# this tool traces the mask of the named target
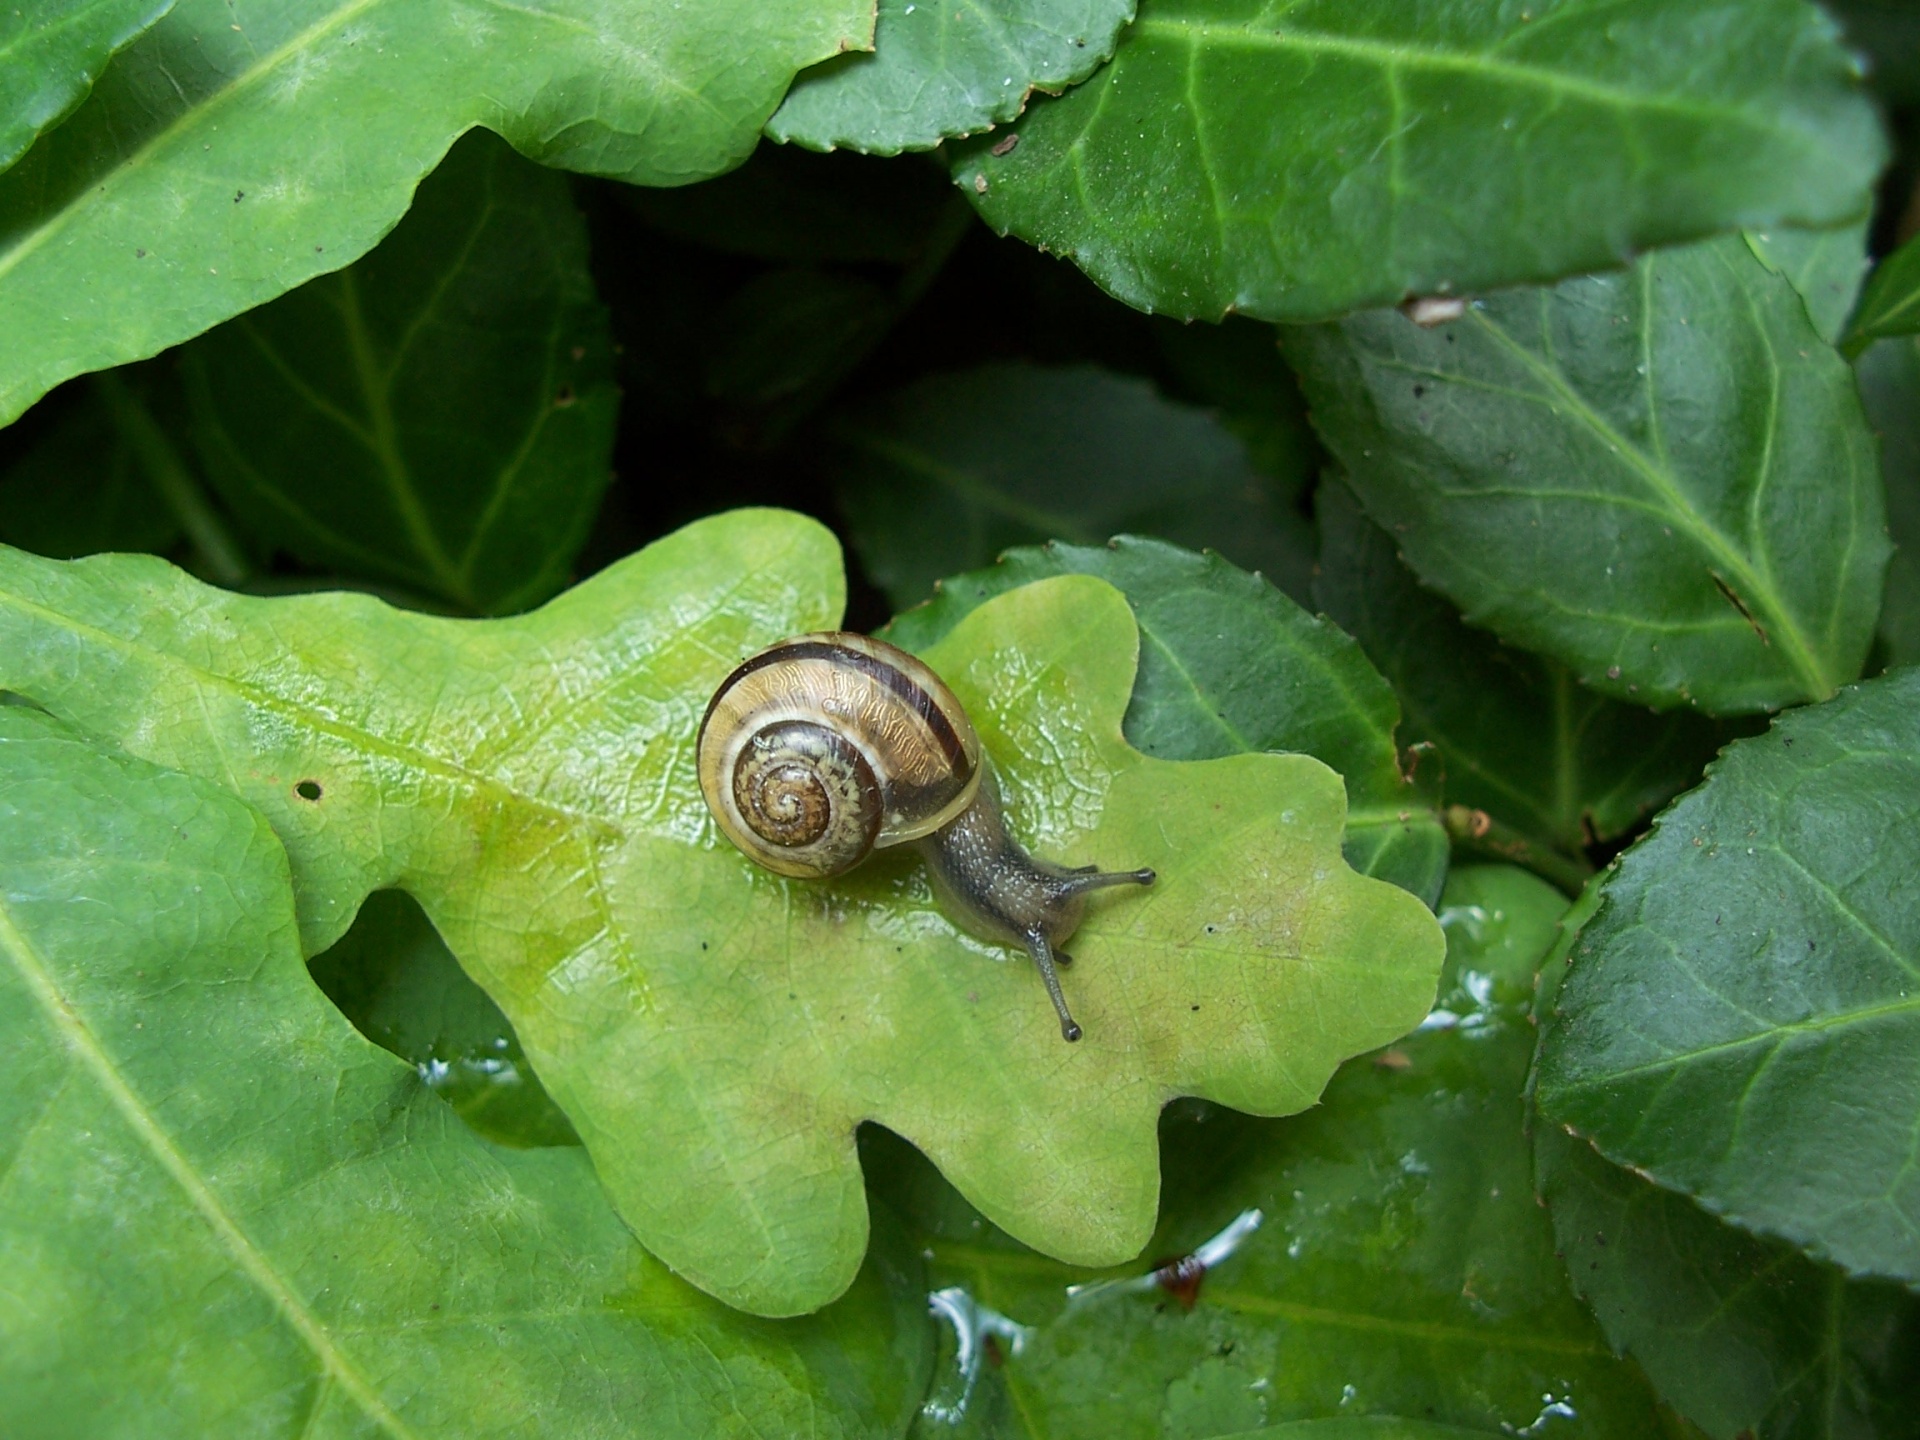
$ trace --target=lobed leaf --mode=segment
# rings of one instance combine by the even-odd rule
[[[79,103],[112,56],[165,14],[175,0],[37,0],[31,10],[18,6],[0,13],[0,171],[13,164],[37,139]]]
[[[482,132],[461,141],[421,187],[411,211],[372,255],[216,329],[181,350],[198,449],[207,476],[264,549],[282,549],[311,565],[396,582],[470,611],[509,612],[546,598],[563,584],[608,482],[618,402],[608,321],[587,270],[587,232],[563,177],[519,159],[504,142]]]
[[[779,1328],[743,1319],[675,1279],[620,1225],[578,1148],[515,1152],[477,1140],[406,1066],[358,1037],[312,986],[302,966],[286,855],[261,816],[222,787],[91,747],[44,714],[0,708],[0,1031],[10,1061],[0,1075],[1,1244],[7,1301],[0,1309],[0,1426],[8,1435],[117,1437],[438,1436],[628,1437],[725,1431],[746,1416],[769,1431],[850,1437],[898,1434],[925,1386],[932,1353],[917,1259],[890,1230],[850,1295],[826,1315]]]
[[[967,706],[1002,777],[1017,834],[1059,861],[1155,866],[1155,888],[1099,908],[1077,938],[1069,990],[1088,1039],[1067,1049],[1031,969],[964,938],[937,910],[917,862],[894,851],[833,885],[802,885],[761,872],[718,837],[692,776],[691,745],[708,695],[740,657],[785,635],[833,626],[843,585],[832,537],[783,511],[739,511],[693,524],[524,617],[477,623],[396,611],[364,595],[259,599],[222,595],[142,556],[58,563],[0,551],[0,684],[145,755],[221,780],[261,808],[290,850],[306,951],[331,945],[370,890],[405,888],[512,1023],[539,1075],[580,1133],[618,1210],[649,1248],[708,1291],[761,1314],[792,1314],[825,1304],[854,1279],[868,1224],[853,1134],[860,1120],[879,1120],[921,1146],[995,1222],[1058,1255],[1105,1264],[1133,1254],[1151,1230],[1158,1185],[1154,1119],[1168,1097],[1191,1093],[1268,1114],[1310,1106],[1340,1059],[1403,1032],[1427,1008],[1440,940],[1424,906],[1340,863],[1345,802],[1336,776],[1308,756],[1243,755],[1180,765],[1141,756],[1120,738],[1139,638],[1122,596],[1091,577],[1060,577],[984,606],[925,654]]]
[[[1920,746],[1915,721],[1920,671],[1903,670],[1777,719],[1767,734],[1731,745],[1702,786],[1678,801],[1608,879],[1542,1037],[1538,1094],[1543,1113],[1592,1139],[1597,1149],[1747,1229],[1782,1238],[1853,1273],[1920,1280],[1920,1195],[1911,1161],[1920,1125],[1920,921],[1910,880],[1920,862]]]
[[[1830,21],[1798,0],[1538,0],[1490,5],[1461,0],[1411,7],[1386,0],[1145,0],[1113,61],[1086,83],[1029,109],[1007,154],[983,138],[953,148],[954,177],[992,226],[1072,259],[1114,296],[1139,308],[1213,320],[1231,310],[1270,320],[1309,321],[1431,293],[1465,294],[1622,264],[1641,248],[1740,227],[1837,224],[1865,213],[1885,148]]]
[[[833,423],[829,474],[863,568],[899,611],[923,601],[941,577],[988,565],[1006,548],[1055,540],[1090,546],[1122,532],[1150,535],[1195,549],[1211,545],[1235,565],[1300,585],[1311,571],[1313,548],[1309,526],[1284,493],[1302,487],[1303,475],[1287,487],[1254,469],[1244,444],[1210,414],[1163,398],[1149,383],[1089,367],[1051,368],[1008,362],[924,379],[879,398]]]
[[[1457,321],[1425,329],[1390,311],[1290,334],[1318,426],[1370,514],[1392,534],[1416,574],[1506,641],[1557,659],[1596,691],[1660,709],[1682,704],[1734,714],[1824,697],[1858,674],[1871,639],[1889,544],[1873,446],[1850,372],[1814,331],[1801,296],[1732,238],[1646,257],[1629,272],[1476,301]]]
[[[949,137],[969,135],[1019,116],[1034,89],[1055,93],[1085,79],[1112,55],[1122,27],[1133,18],[1134,0],[877,0],[875,42],[872,52],[842,55],[802,73],[765,127],[771,138],[821,151],[844,147],[881,156],[930,148]]]
[[[799,67],[868,41],[872,14],[864,0],[707,0],[554,0],[538,6],[499,6],[472,0],[183,0],[103,74],[89,101],[0,181],[0,312],[8,315],[8,344],[0,353],[0,424],[11,420],[62,378],[151,355],[366,253],[405,211],[415,186],[465,130],[485,125],[535,160],[647,184],[683,184],[737,164]]]
[[[1911,239],[1879,263],[1867,284],[1847,334],[1846,347],[1849,354],[1856,354],[1878,338],[1920,333],[1920,238]]]
[[[1708,720],[1685,712],[1658,715],[1595,694],[1554,661],[1503,646],[1491,636],[1466,626],[1443,600],[1422,588],[1398,558],[1391,537],[1364,517],[1347,486],[1335,480],[1321,485],[1316,504],[1323,544],[1313,596],[1326,613],[1353,635],[1391,683],[1406,714],[1401,740],[1434,746],[1447,800],[1482,810],[1517,835],[1577,857],[1586,845],[1620,836],[1693,782],[1726,736]]]
[[[1449,948],[1439,1007],[1423,1031],[1341,1069],[1320,1105],[1304,1115],[1268,1122],[1183,1104],[1163,1121],[1167,1202],[1146,1263],[1113,1273],[1078,1270],[1037,1257],[988,1226],[900,1147],[874,1145],[877,1186],[924,1236],[931,1278],[1031,1329],[1018,1351],[982,1372],[959,1424],[923,1417],[915,1434],[1030,1440],[1095,1440],[1147,1434],[1197,1440],[1277,1426],[1275,1433],[1401,1439],[1389,1417],[1416,1415],[1455,1434],[1578,1434],[1598,1440],[1643,1440],[1662,1431],[1656,1399],[1635,1366],[1614,1359],[1592,1319],[1568,1291],[1548,1217],[1533,1200],[1521,1089],[1533,1040],[1526,1013],[1535,968],[1566,900],[1544,882],[1511,867],[1475,866],[1454,871],[1441,910]],[[1153,1269],[1188,1255],[1252,1209],[1258,1226],[1186,1284],[1154,1279]],[[934,1399],[951,1413],[959,1390],[950,1376],[936,1380]]]
[[[1536,1135],[1536,1172],[1575,1291],[1589,1304],[1616,1350],[1634,1355],[1666,1400],[1716,1440],[1763,1435],[1788,1440],[1837,1440],[1841,1437],[1910,1434],[1920,1379],[1920,1298],[1893,1283],[1848,1281],[1839,1271],[1806,1259],[1786,1244],[1759,1240],[1710,1216],[1690,1202],[1614,1166],[1556,1127],[1542,1125]]]
[[[1344,853],[1356,870],[1399,884],[1432,906],[1446,874],[1447,840],[1433,811],[1433,796],[1402,769],[1394,738],[1400,712],[1393,692],[1351,638],[1253,576],[1212,555],[1196,555],[1163,542],[1122,536],[1103,546],[1050,545],[1008,552],[991,568],[943,580],[933,601],[897,617],[884,632],[892,641],[916,652],[935,644],[976,607],[1005,592],[1061,573],[1096,575],[1125,593],[1142,636],[1140,667],[1124,720],[1127,743],[1156,759],[1195,760],[1271,751],[1304,752],[1342,774],[1349,798]]]

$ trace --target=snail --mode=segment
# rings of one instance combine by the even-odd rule
[[[708,705],[697,739],[697,769],[703,795],[722,833],[750,859],[782,876],[815,879],[844,874],[876,849],[911,843],[922,854],[945,912],[981,939],[1025,948],[1039,970],[1068,1042],[1080,1039],[1056,971],[1072,961],[1059,947],[1078,928],[1090,892],[1111,886],[1152,884],[1152,869],[1104,873],[1094,866],[1071,869],[1033,858],[1007,831],[992,768],[970,719],[950,689],[925,664],[896,647],[858,634],[825,631],[787,639],[746,659],[721,683]]]

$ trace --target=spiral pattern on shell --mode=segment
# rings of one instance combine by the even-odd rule
[[[701,790],[723,833],[750,858],[779,874],[812,879],[842,873],[877,848],[919,838],[947,823],[973,802],[981,777],[979,740],[958,701],[928,667],[896,648],[857,634],[822,633],[786,640],[746,660],[721,684],[709,705],[697,743]]]

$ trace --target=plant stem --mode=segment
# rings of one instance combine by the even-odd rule
[[[244,583],[253,572],[243,550],[201,488],[199,482],[140,398],[114,371],[102,371],[93,376],[93,383],[121,434],[133,450],[147,476],[182,527],[194,549],[204,574],[217,584],[231,589]]]
[[[1453,842],[1469,851],[1496,856],[1529,869],[1568,893],[1577,895],[1594,872],[1593,867],[1584,861],[1537,843],[1481,810],[1454,803],[1441,811],[1443,824]]]

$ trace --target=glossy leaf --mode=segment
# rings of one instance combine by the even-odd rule
[[[1365,517],[1345,485],[1332,480],[1319,490],[1316,506],[1323,542],[1313,596],[1323,610],[1356,638],[1390,682],[1406,713],[1401,741],[1433,745],[1447,801],[1482,810],[1509,831],[1577,856],[1585,845],[1623,834],[1698,778],[1724,737],[1712,722],[1685,712],[1659,715],[1597,695],[1553,661],[1504,646],[1493,636],[1467,626],[1443,599],[1422,587],[1397,557],[1392,539]]]
[[[865,0],[715,0],[699,4],[562,0],[540,6],[475,8],[459,0],[184,0],[108,70],[85,105],[0,182],[0,312],[8,315],[8,344],[0,353],[0,424],[12,419],[61,378],[153,354],[366,253],[405,211],[414,187],[464,131],[484,124],[537,160],[648,184],[680,184],[722,171],[742,159],[797,68],[868,40],[871,13]]]
[[[112,55],[159,19],[172,6],[174,0],[36,0],[30,9],[20,4],[0,11],[0,171],[13,164],[44,130],[48,130],[83,98]]]
[[[1851,1271],[1920,1280],[1920,1181],[1911,1165],[1920,1116],[1920,925],[1911,879],[1920,865],[1920,671],[1904,670],[1777,719],[1768,734],[1730,746],[1702,786],[1675,803],[1605,885],[1601,912],[1587,925],[1542,1042],[1539,1102],[1544,1113],[1593,1140],[1600,1151],[1744,1227],[1784,1238]]]
[[[676,1280],[620,1225],[579,1149],[514,1152],[482,1143],[401,1063],[360,1038],[313,988],[302,965],[286,855],[261,816],[219,787],[90,747],[43,714],[0,708],[0,1027],[9,1061],[0,1077],[0,1147],[7,1169],[0,1224],[7,1301],[0,1314],[0,1426],[9,1436],[190,1437],[293,1435],[632,1437],[717,1432],[744,1423],[769,1433],[896,1434],[924,1386],[931,1352],[917,1260],[889,1233],[848,1299],[819,1318],[777,1328],[744,1319]]]
[[[1349,795],[1345,855],[1356,869],[1403,886],[1433,905],[1446,872],[1447,842],[1433,811],[1432,787],[1418,785],[1403,771],[1394,738],[1400,715],[1394,694],[1349,635],[1216,556],[1201,556],[1158,541],[1121,537],[1104,546],[1051,545],[1011,551],[991,568],[946,579],[932,602],[897,617],[884,634],[916,652],[937,643],[972,610],[995,596],[1045,577],[1074,573],[1098,576],[1125,593],[1142,633],[1140,667],[1124,720],[1127,742],[1146,754],[1169,760],[1195,760],[1266,751],[1300,751],[1324,762],[1342,775]]]
[[[1879,624],[1878,648],[1888,666],[1920,663],[1920,341],[1903,337],[1876,343],[1857,360],[1856,369],[1866,411],[1879,437],[1889,530],[1896,547],[1889,564]]]
[[[1849,353],[1856,353],[1878,338],[1920,332],[1920,239],[1911,239],[1878,264],[1867,285],[1848,333],[1847,346]]]
[[[1037,101],[1017,125],[1018,147],[996,157],[985,137],[954,148],[954,177],[991,225],[1073,259],[1114,296],[1140,308],[1214,320],[1230,309],[1267,320],[1311,320],[1433,293],[1467,293],[1619,265],[1639,249],[1742,226],[1843,223],[1865,212],[1883,144],[1830,22],[1797,0],[1633,0],[1596,7],[1569,0],[1522,5],[1353,3],[1349,0],[1146,0],[1111,64],[1058,99]]]
[[[1802,298],[1737,237],[1646,257],[1629,272],[1492,297],[1441,327],[1423,328],[1390,311],[1290,335],[1287,352],[1301,365],[1316,423],[1370,514],[1392,534],[1416,574],[1457,603],[1468,621],[1562,662],[1592,689],[1640,704],[1739,713],[1825,696],[1858,674],[1871,638],[1888,550],[1874,449],[1850,372],[1813,330]]]
[[[480,623],[399,612],[361,595],[252,600],[205,589],[161,563],[133,556],[60,564],[0,551],[0,684],[142,753],[226,782],[265,812],[291,852],[307,951],[331,945],[371,889],[405,888],[511,1021],[541,1078],[580,1133],[617,1208],[648,1247],[708,1291],[762,1314],[798,1313],[832,1300],[855,1276],[868,1230],[854,1126],[875,1118],[922,1145],[995,1220],[1057,1254],[1110,1264],[1134,1253],[1150,1231],[1158,1187],[1154,1120],[1168,1096],[1191,1092],[1267,1114],[1310,1106],[1339,1060],[1402,1032],[1424,1012],[1440,957],[1433,919],[1414,899],[1340,864],[1344,798],[1335,775],[1307,756],[1247,755],[1183,765],[1143,757],[1120,738],[1139,637],[1122,596],[1099,580],[1067,576],[999,598],[925,652],[972,714],[1001,773],[1016,833],[1060,862],[1157,867],[1155,888],[1101,905],[1076,939],[1069,991],[1087,1039],[1067,1049],[1031,967],[962,937],[936,909],[917,861],[896,851],[828,887],[777,880],[717,838],[688,756],[708,696],[740,657],[783,636],[834,625],[844,582],[831,536],[786,511],[738,511],[691,525],[522,618]]]
[[[259,541],[316,566],[399,583],[471,611],[510,611],[543,599],[562,585],[608,480],[617,402],[607,318],[588,275],[585,228],[561,176],[524,160],[483,132],[460,143],[421,188],[414,207],[389,238],[367,258],[214,330],[182,351],[201,461],[223,497]]]
[[[1190,1253],[1251,1208],[1260,1223],[1185,1292],[1152,1281],[1148,1264],[1103,1274],[1064,1267],[1024,1250],[987,1225],[898,1146],[873,1146],[881,1188],[925,1235],[932,1284],[963,1287],[974,1300],[1032,1329],[1017,1353],[982,1371],[961,1424],[940,1424],[923,1413],[916,1435],[1068,1440],[1147,1435],[1197,1440],[1312,1419],[1358,1426],[1365,1415],[1409,1416],[1482,1434],[1578,1434],[1600,1440],[1645,1440],[1662,1432],[1653,1395],[1635,1366],[1615,1360],[1591,1318],[1568,1291],[1547,1215],[1533,1200],[1521,1091],[1533,1038],[1526,1017],[1534,970],[1566,901],[1544,882],[1508,866],[1456,870],[1441,911],[1450,953],[1435,1023],[1384,1052],[1346,1065],[1311,1113],[1268,1122],[1195,1106],[1176,1107],[1163,1122],[1168,1198],[1149,1256],[1170,1261]],[[935,1373],[935,1403],[958,1398],[949,1360]]]
[[[1133,17],[1133,0],[878,0],[874,50],[835,58],[802,74],[768,123],[768,136],[823,151],[841,147],[882,155],[930,148],[946,138],[974,133],[1019,116],[1034,89],[1055,93],[1086,78],[1112,55],[1121,28]]]
[[[345,936],[308,965],[316,983],[365,1036],[399,1056],[475,1130],[498,1143],[523,1147],[579,1143],[577,1135],[532,1071],[512,1027],[491,999],[466,975],[415,901],[402,891],[390,890],[370,894]]]
[[[1869,263],[1866,252],[1868,222],[1864,219],[1854,225],[1826,230],[1775,229],[1747,234],[1747,243],[1762,262],[1785,277],[1803,297],[1817,333],[1829,344],[1837,344],[1858,301]]]
[[[1088,367],[1043,368],[1025,364],[996,364],[918,381],[835,423],[832,471],[841,508],[864,569],[898,610],[925,600],[940,577],[987,565],[1009,547],[1058,540],[1088,546],[1123,531],[1218,551],[1235,564],[1299,584],[1311,570],[1313,547],[1308,525],[1288,502],[1287,489],[1254,469],[1243,444],[1209,413],[1164,399],[1148,383]]]
[[[1665,1399],[1717,1440],[1762,1436],[1791,1440],[1834,1440],[1855,1436],[1911,1436],[1920,1394],[1920,1298],[1892,1282],[1850,1282],[1836,1270],[1808,1260],[1785,1244],[1760,1240],[1715,1219],[1690,1202],[1604,1161],[1586,1145],[1548,1124],[1537,1131],[1536,1171],[1575,1290],[1593,1310],[1614,1346],[1640,1362]]]

